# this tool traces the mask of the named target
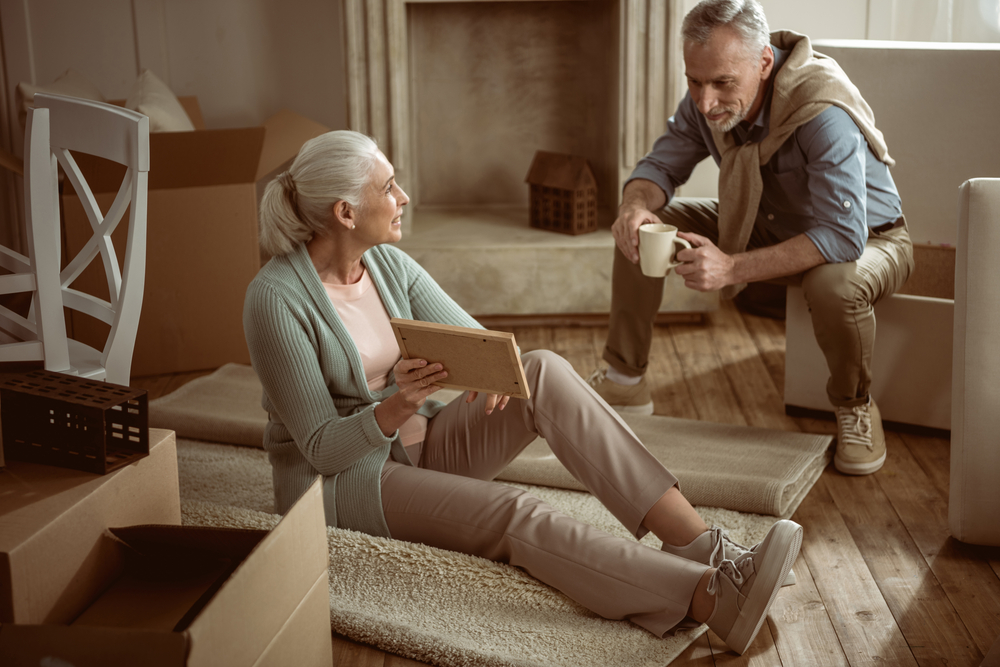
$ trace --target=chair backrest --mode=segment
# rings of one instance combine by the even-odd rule
[[[29,242],[33,253],[38,294],[36,321],[44,349],[45,369],[76,374],[128,385],[144,285],[146,241],[146,216],[149,162],[148,117],[135,112],[107,104],[56,95],[37,94],[28,117],[25,141],[25,200]],[[91,226],[92,236],[75,257],[69,258],[61,272],[58,173],[57,164],[62,166],[66,178],[78,194]],[[107,213],[103,214],[71,151],[91,154],[125,165],[126,173],[117,194]],[[111,326],[108,339],[96,358],[89,358],[84,345],[67,340],[63,308],[78,310]],[[80,274],[100,254],[110,294],[108,300],[70,288]],[[110,236],[129,210],[126,249],[121,267]]]

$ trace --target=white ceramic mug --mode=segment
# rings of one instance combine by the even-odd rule
[[[665,277],[671,269],[683,263],[676,260],[676,255],[681,249],[693,247],[689,242],[677,236],[678,229],[674,226],[661,223],[644,224],[639,227],[639,244],[640,266],[643,274],[650,277]]]

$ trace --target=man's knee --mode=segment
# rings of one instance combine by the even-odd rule
[[[802,285],[810,311],[814,313],[831,312],[857,312],[871,307],[871,299],[863,282],[859,279],[855,262],[822,264],[806,272],[803,277]]]
[[[697,233],[712,239],[717,238],[718,210],[718,200],[714,199],[683,197],[676,197],[664,207],[655,212],[662,222],[677,227],[680,231]]]

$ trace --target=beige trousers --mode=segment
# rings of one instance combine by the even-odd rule
[[[612,619],[628,619],[661,637],[684,619],[696,586],[708,567],[635,542],[610,535],[569,517],[524,491],[491,481],[521,450],[541,434],[559,459],[637,538],[648,532],[640,525],[651,506],[678,481],[645,448],[619,416],[600,399],[564,359],[547,350],[525,353],[523,360],[531,396],[530,400],[512,399],[504,410],[484,415],[484,395],[467,405],[463,397],[452,402],[430,421],[423,445],[407,448],[416,465],[411,466],[389,460],[383,469],[381,481],[383,511],[392,537],[474,555],[518,566],[601,616]]]
[[[853,406],[867,402],[871,381],[871,361],[876,329],[873,307],[879,300],[896,292],[905,282],[913,268],[912,245],[904,223],[888,231],[871,231],[863,255],[855,262],[823,264],[798,275],[774,281],[786,284],[801,284],[808,304],[817,341],[826,359],[830,375],[827,385],[828,400],[835,406]],[[646,372],[653,330],[653,320],[661,304],[664,278],[648,278],[616,248],[614,261],[610,328],[603,357],[610,365],[627,374],[638,375]],[[713,199],[676,198],[658,214],[663,221],[685,231],[697,233],[717,243],[718,201]],[[747,248],[752,249],[773,245],[779,242],[758,224],[754,227]]]

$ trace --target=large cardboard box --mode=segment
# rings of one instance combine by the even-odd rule
[[[327,667],[332,663],[332,640],[329,622],[328,555],[321,489],[319,477],[272,531],[168,526],[140,526],[109,530],[101,539],[120,565],[104,590],[81,608],[71,624],[0,626],[0,665],[39,665],[44,657],[54,664],[70,664],[80,667],[103,665],[238,666],[287,665]]]
[[[250,363],[242,326],[242,309],[246,288],[261,266],[257,218],[258,202],[264,186],[293,159],[304,142],[329,130],[324,126],[287,110],[280,111],[259,127],[206,130],[195,98],[180,98],[197,129],[192,132],[155,133],[150,136],[150,164],[147,215],[148,234],[144,298],[132,366],[132,377],[215,368],[229,362]],[[109,208],[123,177],[123,167],[82,154],[76,158],[103,212]],[[62,197],[67,252],[71,257],[89,240],[92,229],[76,194],[68,185]],[[72,313],[73,336],[100,349],[109,329],[105,324],[79,313]],[[103,269],[97,260],[73,285],[89,293],[108,295]],[[121,223],[113,238],[120,259],[124,254],[126,224]]]
[[[181,524],[176,449],[173,430],[149,429],[150,454],[138,462],[106,475],[19,461],[7,461],[7,467],[0,475],[0,623],[67,623],[77,614],[81,605],[99,593],[118,564],[114,550],[103,536],[107,527],[148,523]]]

